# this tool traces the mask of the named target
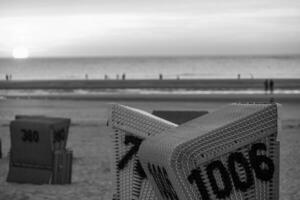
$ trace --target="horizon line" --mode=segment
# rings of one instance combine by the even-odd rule
[[[175,55],[177,54],[165,55],[114,55],[94,55],[88,56],[90,55],[70,56],[36,56],[25,58],[21,58],[8,57],[4,56],[4,57],[0,56],[0,59],[6,59],[17,60],[21,61],[35,59],[71,59],[69,58],[76,59],[80,59],[101,58],[174,58],[189,57],[193,58],[210,57],[215,58],[219,57],[220,58],[225,57],[223,58],[230,57],[272,57],[276,58],[291,57],[300,57],[300,53],[288,53],[284,54],[190,54],[186,55],[182,54]]]

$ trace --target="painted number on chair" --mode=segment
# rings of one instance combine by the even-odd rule
[[[58,143],[62,141],[66,140],[65,135],[65,129],[58,129],[60,130],[55,130],[54,133],[54,142],[58,142]]]
[[[147,166],[150,173],[154,179],[155,182],[160,193],[165,200],[179,200],[179,199],[174,189],[170,180],[167,172],[165,168],[160,166],[154,165],[150,163],[148,163],[148,166]]]
[[[132,147],[130,149],[122,158],[118,163],[117,165],[119,170],[121,170],[125,168],[130,160],[136,155],[139,149],[139,147],[142,141],[142,139],[131,135],[125,135],[125,139],[124,144],[126,145],[130,145],[131,143]],[[141,179],[147,178],[146,177],[146,175],[139,161],[137,161],[137,163],[134,169],[139,175]]]
[[[209,183],[215,196],[219,199],[223,199],[229,197],[232,191],[233,187],[237,190],[244,192],[251,187],[254,183],[254,176],[252,170],[255,172],[255,177],[263,181],[269,181],[273,178],[274,172],[275,167],[273,162],[270,158],[265,155],[261,155],[263,151],[267,151],[266,145],[263,143],[257,143],[252,145],[250,151],[248,152],[249,156],[249,160],[240,152],[234,152],[229,155],[227,161],[228,165],[226,166],[219,160],[213,161],[206,166],[205,171],[209,181]],[[210,200],[211,198],[206,185],[204,183],[203,174],[204,172],[199,168],[197,168],[192,170],[190,174],[187,178],[190,184],[195,184],[197,187],[202,199]],[[238,173],[236,167],[237,165],[244,171],[245,177],[240,177],[240,173]],[[220,187],[220,182],[218,185],[218,181],[215,176],[216,171],[220,175],[223,187]]]
[[[39,141],[39,135],[38,131],[34,130],[26,129],[21,129],[22,134],[23,132],[22,141],[25,142],[33,142],[38,143]]]

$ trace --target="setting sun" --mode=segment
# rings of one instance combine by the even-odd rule
[[[28,50],[27,48],[23,47],[15,47],[12,52],[12,53],[13,58],[19,59],[23,59],[28,58],[29,55]]]

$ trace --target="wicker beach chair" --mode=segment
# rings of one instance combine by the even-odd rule
[[[152,137],[148,137],[141,145],[139,149],[138,156],[147,177],[154,189],[158,199],[179,200],[193,200],[197,199],[206,200],[215,200],[219,199],[234,200],[278,200],[279,182],[279,142],[277,141],[278,125],[278,104],[232,104],[221,109],[186,123],[176,128],[166,130],[163,134],[158,134]]]
[[[164,131],[177,127],[177,125],[154,116],[146,112],[117,104],[113,104],[110,110],[109,125],[113,130],[112,138],[115,152],[113,160],[114,188],[114,192],[113,199],[118,200],[152,200],[157,199],[153,189],[150,183],[145,175],[137,157],[136,154],[142,141],[148,138],[161,133]]]
[[[15,120],[11,122],[10,127],[11,139],[10,162],[9,171],[7,179],[8,182],[30,183],[37,184],[57,184],[70,183],[71,181],[72,157],[72,151],[66,149],[67,136],[70,123],[70,119],[56,118],[50,118],[38,116],[17,116]]]
[[[28,119],[41,121],[41,120],[50,122],[55,124],[55,130],[53,138],[55,140],[55,144],[54,148],[57,149],[65,149],[68,138],[69,133],[69,129],[71,122],[71,120],[67,118],[49,117],[44,116],[40,115],[16,115],[15,118],[17,120],[25,119],[29,120]]]

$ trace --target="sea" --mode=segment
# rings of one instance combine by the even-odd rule
[[[123,74],[128,79],[158,79],[161,74],[164,79],[221,79],[225,78],[234,79],[238,77],[243,78],[300,78],[300,56],[184,56],[179,57],[115,57],[55,58],[40,58],[16,59],[4,58],[0,59],[0,79],[4,80],[6,75],[11,75],[13,80],[39,80],[78,79],[121,79]]]
[[[168,57],[85,57],[63,58],[34,58],[22,59],[0,58],[0,79],[5,80],[6,76],[10,76],[12,80],[64,80],[87,79],[91,80],[108,79],[112,80],[121,79],[124,75],[126,79],[159,79],[160,75],[164,79],[259,79],[275,79],[279,78],[288,79],[300,79],[300,55],[296,56],[190,56]],[[244,93],[251,94],[264,93],[263,89],[258,91],[246,90],[236,91],[238,90],[223,91],[225,90],[218,91],[214,90],[208,91],[196,91],[178,90],[174,91],[156,90],[132,90],[108,90],[101,91],[85,90],[73,90],[68,92],[82,94],[105,93],[134,93],[151,94],[155,93],[200,94],[213,94]],[[49,94],[65,92],[65,91],[50,90],[18,91],[0,91],[0,96],[11,94]],[[287,90],[283,91],[275,90],[275,93],[289,93],[300,94],[300,90]]]

